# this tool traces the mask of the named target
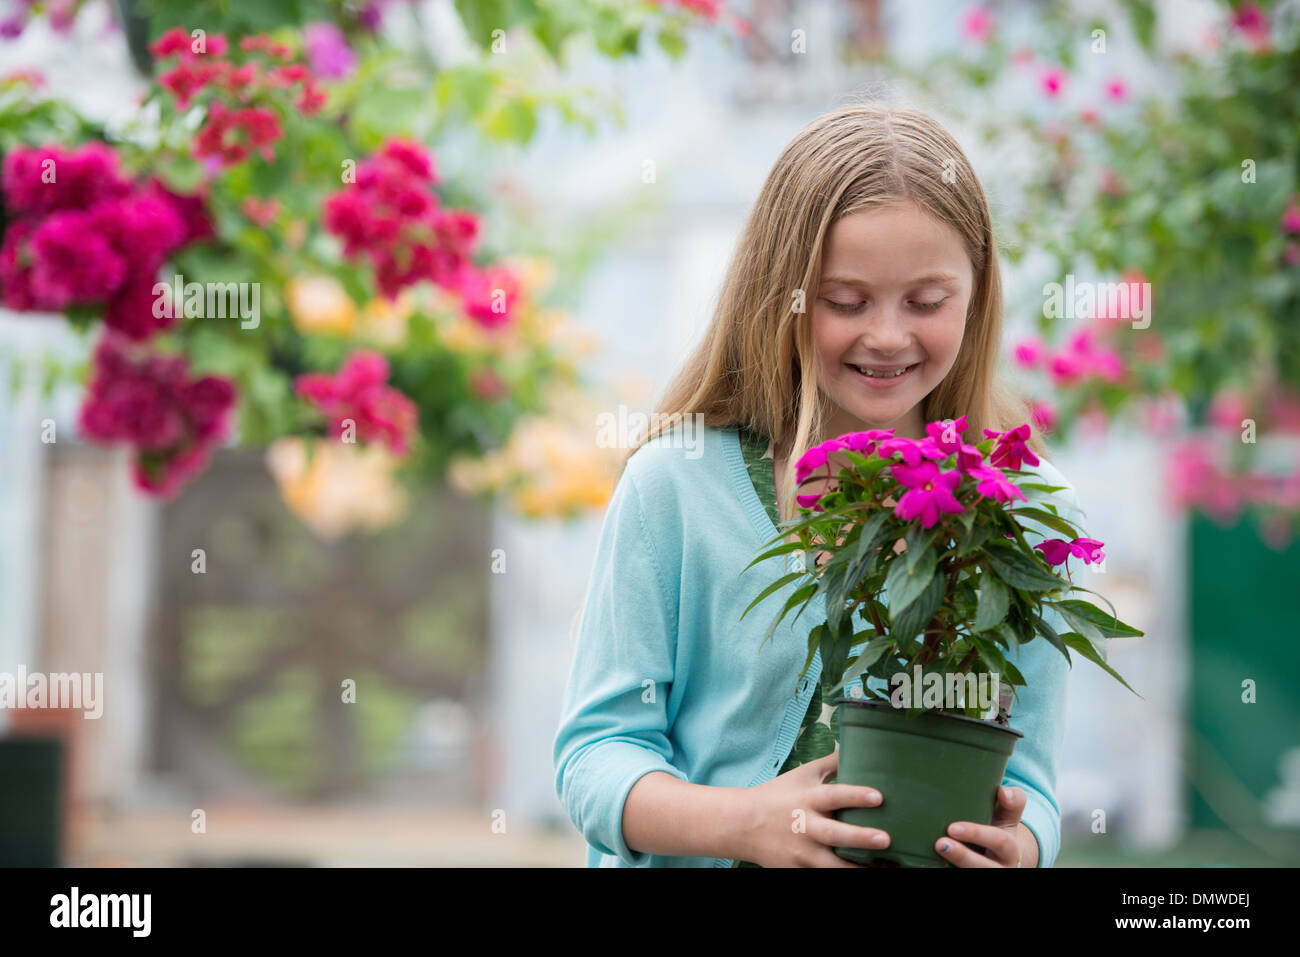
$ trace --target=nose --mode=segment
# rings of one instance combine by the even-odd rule
[[[863,325],[860,337],[863,349],[887,361],[893,356],[906,349],[910,346],[911,333],[897,305],[883,305],[864,314],[862,321]]]

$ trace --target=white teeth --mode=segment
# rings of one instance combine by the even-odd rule
[[[865,376],[879,378],[890,378],[899,376],[907,372],[911,366],[891,372],[877,372],[866,369],[862,367],[854,366],[855,369]]]

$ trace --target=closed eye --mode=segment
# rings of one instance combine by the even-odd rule
[[[845,314],[855,314],[861,311],[866,304],[866,301],[855,303],[843,303],[828,299],[823,299],[833,311]],[[908,304],[916,311],[924,313],[934,312],[946,302],[946,298],[933,302],[925,303],[912,301]]]

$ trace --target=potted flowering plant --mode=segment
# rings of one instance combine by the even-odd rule
[[[1103,560],[1102,542],[1085,537],[1060,511],[1054,495],[1064,487],[1045,484],[1021,465],[1039,463],[1027,446],[1028,424],[1002,433],[986,430],[982,442],[965,441],[966,418],[931,422],[922,440],[897,437],[892,429],[847,433],[812,448],[796,463],[799,486],[826,482],[823,490],[797,496],[802,516],[782,525],[781,540],[793,532],[799,538],[763,551],[753,562],[797,551],[817,556],[811,567],[787,574],[764,589],[744,612],[792,582],[800,581],[768,631],[768,640],[789,611],[825,597],[825,620],[811,628],[803,674],[820,651],[824,700],[834,701],[839,750],[838,782],[875,787],[897,798],[879,807],[837,810],[838,820],[885,829],[892,837],[887,850],[836,848],[838,855],[857,862],[909,866],[951,866],[933,849],[933,836],[955,820],[992,821],[998,788],[1020,732],[1007,726],[1009,711],[1000,691],[1027,683],[1006,652],[1041,637],[1067,657],[1073,649],[1133,690],[1106,661],[1105,639],[1143,634],[1090,602],[1064,597],[1072,591],[1091,591],[1069,579],[1068,559],[1073,555],[1088,564]],[[1070,630],[1059,630],[1047,620],[1049,608]],[[872,677],[888,682],[888,691],[867,684]],[[1027,532],[1043,539],[1032,545]]]

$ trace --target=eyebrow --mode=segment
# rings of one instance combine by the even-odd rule
[[[941,283],[957,281],[960,277],[953,273],[945,271],[940,271],[927,274],[910,280],[906,285],[918,285],[937,282]],[[830,276],[821,278],[822,283],[836,283],[859,286],[870,286],[868,282],[862,279],[851,277]]]

